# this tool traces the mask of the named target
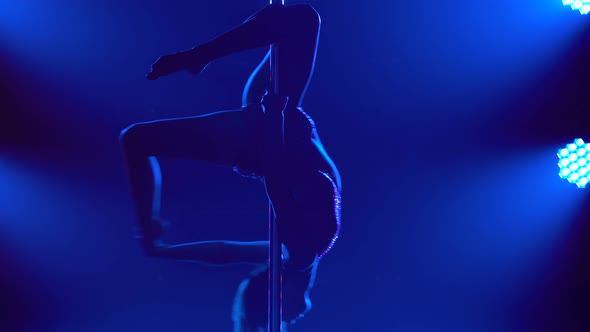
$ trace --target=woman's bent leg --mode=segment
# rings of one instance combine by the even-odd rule
[[[156,157],[173,157],[193,159],[228,166],[233,166],[237,164],[240,157],[245,153],[246,129],[241,111],[226,111],[193,117],[153,121],[134,124],[122,131],[120,137],[130,185],[130,189],[135,209],[137,222],[142,233],[144,244],[147,250],[157,236],[154,225],[154,219],[159,219],[161,175],[160,170]]]

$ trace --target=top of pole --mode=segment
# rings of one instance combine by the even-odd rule
[[[285,0],[270,0],[270,3],[271,5],[276,4],[284,5],[285,4]]]

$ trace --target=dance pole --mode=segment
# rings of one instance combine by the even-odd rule
[[[271,203],[269,200],[269,278],[268,301],[268,332],[280,332],[282,329],[282,247],[279,237],[278,227],[275,213]],[[270,60],[271,83],[274,95],[279,95],[278,74],[278,59],[277,44],[272,44],[270,48],[271,55]],[[284,5],[284,0],[270,0],[270,5]]]

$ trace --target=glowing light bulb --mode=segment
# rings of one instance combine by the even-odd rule
[[[562,158],[558,164],[561,168],[566,167],[570,164],[570,160],[566,158],[563,159]]]
[[[584,140],[580,138],[576,138],[573,142],[568,144],[563,148],[558,150],[557,155],[559,159],[558,163],[557,163],[560,169],[559,174],[561,178],[566,180],[570,183],[576,184],[578,188],[584,188],[590,181],[590,145],[584,142]],[[588,6],[590,6],[590,0],[583,0],[588,2]]]
[[[563,157],[567,157],[569,154],[569,150],[567,149],[561,149],[560,151],[559,149],[558,156]]]

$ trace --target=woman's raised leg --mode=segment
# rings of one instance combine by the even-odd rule
[[[317,12],[309,5],[301,4],[292,6],[272,5],[267,7],[252,16],[243,23],[213,39],[189,50],[161,57],[152,66],[148,79],[154,80],[177,71],[185,69],[197,74],[208,64],[216,59],[241,51],[277,44],[279,55],[279,95],[289,96],[290,106],[300,106],[314,68],[320,27],[320,18]],[[264,71],[259,70],[255,72],[266,75]]]
[[[170,119],[139,123],[133,124],[121,132],[120,138],[128,175],[131,193],[135,209],[136,217],[145,249],[149,249],[160,232],[158,223],[153,220],[159,220],[161,181],[160,170],[156,157],[173,157],[193,159],[228,166],[235,166],[241,157],[248,152],[246,142],[246,130],[242,111],[227,111],[186,118]]]

